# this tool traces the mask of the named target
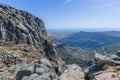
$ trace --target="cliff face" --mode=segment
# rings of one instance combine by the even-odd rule
[[[63,61],[61,59],[57,53],[56,49],[56,45],[55,44],[47,34],[44,22],[40,19],[25,11],[19,10],[4,4],[0,4],[0,48],[2,47],[2,49],[0,49],[0,53],[1,59],[2,60],[1,63],[5,65],[9,68],[20,64],[19,61],[21,61],[23,65],[21,65],[21,67],[25,65],[23,64],[29,64],[25,61],[31,59],[31,61],[27,61],[35,67],[34,68],[33,72],[37,72],[36,71],[37,68],[38,70],[37,70],[39,74],[39,70],[42,70],[40,69],[38,68],[44,67],[48,68],[48,71],[45,70],[45,72],[43,70],[43,73],[47,72],[52,72],[56,74],[56,75],[60,75],[63,71],[65,67],[65,65]],[[16,76],[17,80],[21,80],[27,73],[18,79],[17,76],[18,78],[19,73],[15,72],[18,74]],[[33,61],[36,63],[33,64],[32,60]],[[18,70],[18,72],[19,72],[21,68]],[[4,56],[7,55],[7,58]],[[44,64],[45,66],[41,65]],[[8,62],[5,61],[8,60]],[[41,71],[40,74],[42,74]],[[13,73],[14,75],[16,74],[14,73]],[[35,61],[33,60],[36,60],[36,62]],[[8,73],[10,73],[9,71]],[[25,73],[24,71],[23,73]],[[11,56],[8,56],[9,55]],[[51,67],[48,67],[49,66]]]
[[[22,43],[34,45],[34,47],[35,47],[49,54],[48,56],[50,57],[52,55],[57,57],[56,51],[54,47],[55,47],[54,43],[47,34],[44,22],[40,19],[25,11],[22,11],[14,8],[7,5],[1,4],[0,7],[0,39],[2,40],[11,41],[15,43],[15,44],[19,44]],[[47,50],[51,49],[50,50],[50,51]],[[53,58],[52,56],[51,60]]]
[[[9,40],[11,41],[15,41],[17,43],[24,43],[36,45],[37,44],[41,45],[41,41],[44,34],[46,36],[47,34],[44,23],[43,21],[36,17],[31,14],[30,14],[27,12],[16,9],[7,5],[0,5],[0,38],[3,39]]]

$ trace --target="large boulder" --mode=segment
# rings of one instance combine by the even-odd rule
[[[64,72],[60,77],[59,80],[85,80],[85,74],[79,66],[75,64],[71,64],[73,65],[68,65],[66,70]]]
[[[116,55],[120,57],[120,51],[117,51]]]
[[[29,76],[33,73],[31,71],[27,70],[20,70],[22,71],[18,71],[16,75],[16,80],[20,80],[25,76]]]
[[[119,60],[115,60],[112,58],[108,57],[105,55],[99,54],[97,53],[95,54],[94,63],[95,61],[94,65],[90,66],[89,68],[85,70],[86,74],[86,78],[88,79],[95,80],[93,79],[98,80],[119,80],[120,78],[119,79],[120,74],[119,71],[120,69],[119,64],[120,66],[120,61]],[[113,57],[116,58],[116,57],[117,56]]]
[[[104,55],[96,53],[95,56],[94,61],[97,66],[104,66],[102,65],[106,64],[110,63],[111,59],[108,57]]]
[[[55,76],[54,75],[53,73],[45,73],[41,75],[35,74],[33,74],[28,77],[23,77],[23,79],[21,80],[55,80],[59,79]]]
[[[55,67],[51,64],[53,63],[48,60],[44,58],[40,59],[40,60],[38,64],[35,64],[34,69],[34,73],[36,73],[40,75],[44,73],[46,73],[54,71]]]
[[[105,71],[95,76],[94,77],[95,80],[119,80],[120,78],[120,74],[119,74],[115,72],[107,72]]]
[[[95,56],[94,60],[95,64],[95,65],[100,67],[106,64],[111,65],[120,65],[120,61],[119,60],[115,60],[109,57],[108,57],[105,55],[100,54],[96,53]]]

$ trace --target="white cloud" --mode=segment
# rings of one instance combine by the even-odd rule
[[[115,6],[120,4],[120,2],[118,1],[114,2],[110,2],[99,5],[95,6],[89,9],[97,9],[102,8]]]
[[[59,6],[59,7],[63,7],[67,5],[73,1],[74,0],[66,0],[60,5]]]

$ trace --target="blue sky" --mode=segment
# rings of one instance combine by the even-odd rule
[[[50,29],[55,28],[53,29],[75,28],[120,28],[120,0],[0,0],[1,4],[2,3],[8,4],[19,9],[21,9],[29,12],[36,16],[37,16],[44,20],[45,23],[47,28]]]

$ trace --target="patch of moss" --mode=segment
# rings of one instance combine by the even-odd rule
[[[19,50],[10,50],[9,52],[18,56],[23,52]]]
[[[24,58],[28,58],[29,56],[30,55],[26,54],[25,53]]]
[[[116,66],[120,66],[120,64],[116,64]]]
[[[6,61],[7,64],[12,64],[13,60],[11,57],[8,57]]]
[[[0,51],[4,51],[5,50],[1,45],[0,47]]]

